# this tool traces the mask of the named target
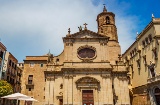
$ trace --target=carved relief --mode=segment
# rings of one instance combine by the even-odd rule
[[[79,79],[76,81],[77,88],[88,87],[98,88],[100,84],[100,83],[97,79],[90,77],[83,77]]]

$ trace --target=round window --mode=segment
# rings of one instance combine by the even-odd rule
[[[83,48],[82,50],[81,48],[78,52],[78,56],[81,58],[90,58],[90,59],[94,57],[95,57],[95,51],[93,49],[89,48]]]

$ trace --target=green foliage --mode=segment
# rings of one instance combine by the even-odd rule
[[[0,97],[13,93],[13,89],[11,85],[11,84],[6,81],[2,80],[0,80]]]

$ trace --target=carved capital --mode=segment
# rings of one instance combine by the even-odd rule
[[[54,81],[55,79],[55,77],[47,77],[47,79],[46,77],[47,81]]]
[[[67,79],[72,79],[73,77],[73,75],[65,75],[64,78]]]
[[[101,77],[104,78],[110,78],[112,76],[109,74],[102,74]]]
[[[123,80],[128,80],[127,77],[128,76],[118,76],[118,79]]]

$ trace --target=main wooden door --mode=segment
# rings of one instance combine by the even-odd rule
[[[93,91],[94,90],[82,90],[82,102],[83,104],[81,105],[94,105]]]
[[[59,99],[59,105],[63,105],[63,99]]]
[[[160,95],[155,95],[157,105],[160,105]]]

